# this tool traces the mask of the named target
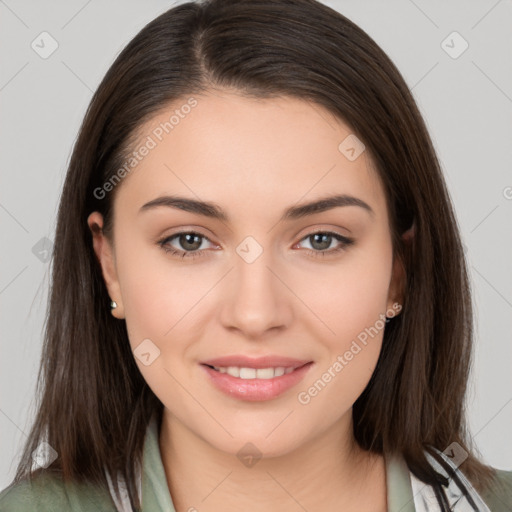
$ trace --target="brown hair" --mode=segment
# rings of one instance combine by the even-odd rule
[[[156,412],[160,421],[163,406],[142,377],[132,355],[124,322],[110,316],[110,301],[93,247],[86,219],[93,210],[104,215],[106,233],[111,229],[113,192],[100,199],[93,193],[113,176],[125,160],[139,126],[177,99],[218,88],[233,89],[250,97],[269,98],[286,95],[318,103],[346,123],[365,145],[384,185],[389,212],[394,257],[402,259],[407,273],[402,313],[387,324],[377,366],[368,385],[353,407],[354,435],[361,448],[378,453],[401,454],[412,472],[424,482],[437,485],[443,480],[428,463],[424,450],[435,447],[442,451],[455,441],[470,454],[460,468],[479,491],[489,484],[494,470],[478,460],[466,429],[465,396],[472,355],[473,329],[470,290],[465,258],[457,223],[435,151],[419,110],[401,74],[380,47],[359,27],[336,11],[313,0],[214,0],[181,4],[165,12],[142,29],[116,59],[93,96],[75,144],[61,198],[55,238],[49,307],[37,390],[40,394],[37,413],[14,481],[31,476],[31,452],[45,439],[60,455],[48,469],[60,472],[65,480],[88,481],[107,487],[104,470],[124,476],[133,508],[139,508],[133,463],[141,461],[144,437],[150,417]],[[400,235],[413,225],[415,233],[410,244],[405,244]]]

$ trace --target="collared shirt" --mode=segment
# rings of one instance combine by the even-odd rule
[[[0,493],[0,512],[57,512],[61,511],[100,512],[132,512],[123,481],[119,480],[122,495],[121,500],[115,499],[112,486],[110,493],[89,484],[63,483],[58,476],[42,474],[33,480],[31,485],[25,481],[9,486]],[[385,457],[388,512],[436,512],[440,510],[432,488],[414,477],[401,457]],[[148,427],[144,443],[142,475],[139,470],[138,491],[142,498],[142,512],[176,512],[169,490],[159,447],[159,427],[154,415]],[[479,512],[512,512],[512,471],[498,470],[496,486],[481,497],[474,489],[458,468],[457,474],[467,488],[471,497]],[[451,510],[458,512],[471,512],[475,510],[451,478],[446,494],[450,502]],[[442,472],[442,468],[435,465],[434,459],[429,459],[438,471]],[[194,506],[199,512],[201,508],[199,503]],[[449,465],[454,464],[445,457]]]

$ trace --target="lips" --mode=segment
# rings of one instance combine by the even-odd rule
[[[276,398],[298,384],[310,370],[314,363],[311,361],[272,355],[256,358],[252,358],[245,356],[229,356],[207,360],[200,364],[209,380],[218,390],[233,398],[246,401],[264,401]],[[266,374],[272,367],[275,371],[274,376]],[[259,371],[264,372],[264,378],[259,378]],[[229,369],[227,373],[218,369]],[[240,373],[236,374],[239,368]]]
[[[243,355],[232,355],[206,360],[201,363],[202,364],[213,367],[240,367],[257,369],[282,367],[287,368],[298,368],[312,361],[299,359],[276,355],[271,355],[256,357],[251,357]]]

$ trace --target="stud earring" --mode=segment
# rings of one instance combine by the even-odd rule
[[[112,300],[110,304],[110,308],[113,310],[114,309],[118,307],[116,306],[118,306],[116,302]]]

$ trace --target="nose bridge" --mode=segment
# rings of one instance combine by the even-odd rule
[[[234,268],[228,285],[229,289],[222,311],[222,321],[226,327],[235,327],[242,331],[248,336],[260,336],[267,330],[273,327],[281,326],[287,322],[287,314],[288,308],[285,293],[285,287],[275,275],[276,271],[275,257],[269,245],[267,248],[252,236],[248,236],[236,247],[233,259]]]

